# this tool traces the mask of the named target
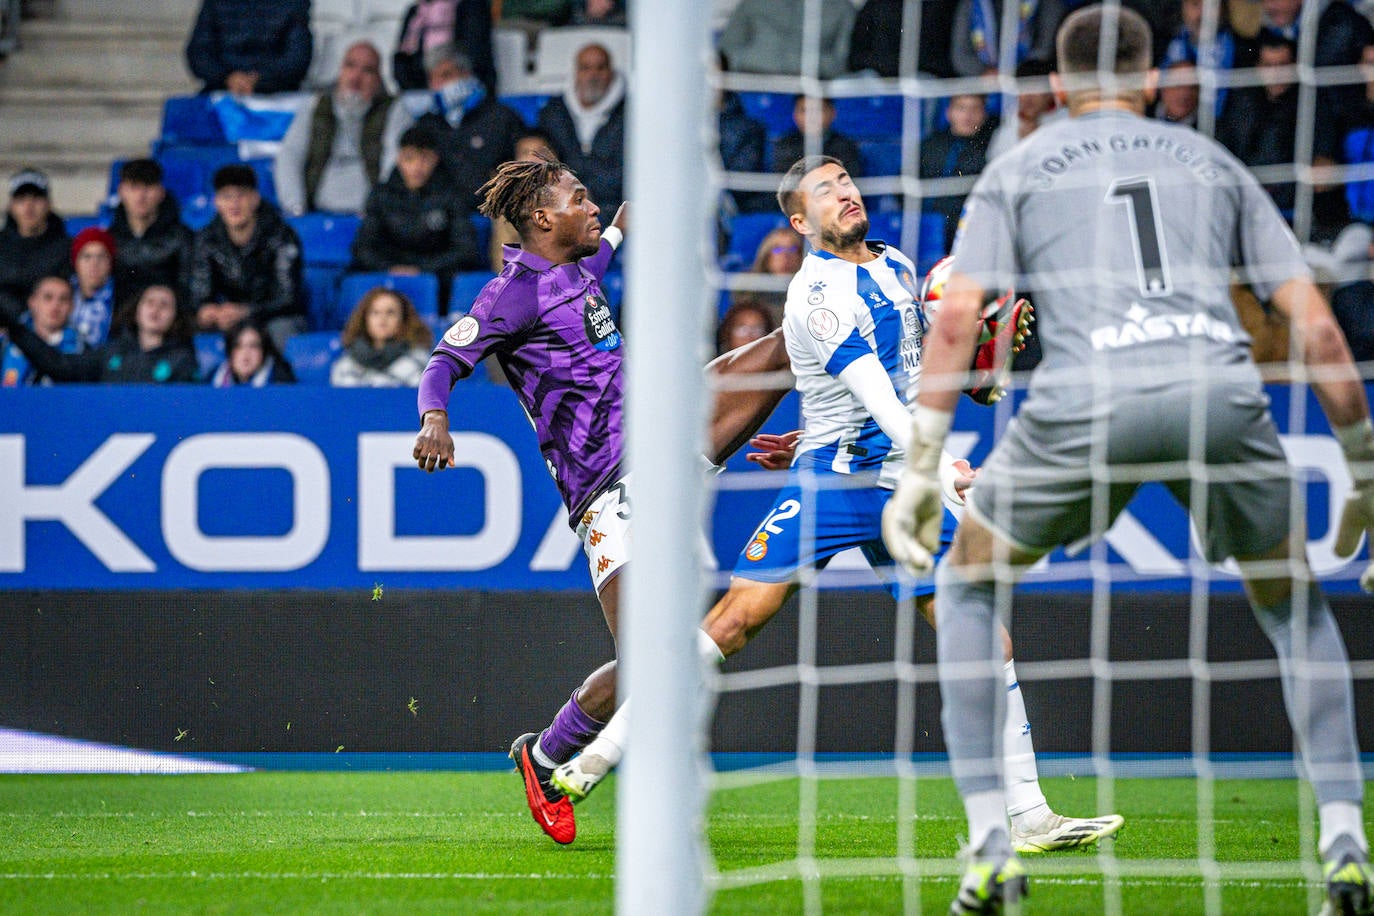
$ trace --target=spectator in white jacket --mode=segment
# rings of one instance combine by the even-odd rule
[[[413,122],[402,103],[386,92],[381,79],[381,58],[375,45],[359,40],[346,49],[334,87],[311,98],[301,107],[282,141],[276,157],[274,173],[279,203],[288,216],[314,211],[362,214],[370,188],[386,178],[396,161],[398,136]]]
[[[417,387],[430,355],[433,335],[407,296],[379,285],[364,295],[347,321],[341,335],[343,352],[331,367],[330,384],[339,387]]]

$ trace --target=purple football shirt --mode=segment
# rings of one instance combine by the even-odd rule
[[[469,312],[447,331],[434,350],[419,388],[419,412],[447,408],[452,383],[468,375],[485,356],[493,353],[534,426],[545,461],[559,489],[574,527],[588,503],[620,475],[622,455],[623,363],[622,339],[600,285],[615,249],[604,239],[597,254],[561,266],[517,248],[505,248],[506,263],[501,273],[482,289]]]

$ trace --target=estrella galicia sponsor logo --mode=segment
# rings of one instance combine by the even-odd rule
[[[1194,338],[1203,337],[1217,342],[1230,343],[1237,339],[1235,330],[1229,325],[1205,313],[1154,315],[1138,303],[1134,303],[1124,316],[1126,320],[1121,325],[1110,325],[1094,328],[1091,332],[1091,342],[1094,350],[1112,350],[1143,343],[1174,338]]]
[[[621,346],[621,337],[616,326],[608,303],[603,296],[588,294],[584,298],[584,322],[588,339],[596,349],[603,351],[613,351]]]

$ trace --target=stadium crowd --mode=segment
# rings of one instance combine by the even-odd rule
[[[11,175],[0,243],[0,292],[28,307],[19,321],[60,352],[78,356],[135,329],[138,299],[150,285],[170,290],[197,352],[195,378],[223,385],[299,380],[307,383],[394,384],[408,373],[376,370],[380,355],[363,359],[358,342],[386,351],[421,345],[412,312],[432,339],[493,275],[512,230],[476,214],[476,191],[500,162],[543,149],[570,164],[608,214],[624,199],[623,155],[629,43],[622,0],[421,0],[405,8],[394,34],[355,37],[332,53],[327,85],[301,91],[324,50],[307,0],[204,0],[185,48],[188,68],[204,86],[200,96],[169,98],[149,157],[112,163],[109,201],[93,217],[53,213],[48,175],[34,166]],[[923,77],[963,80],[958,93],[910,107],[890,78],[902,75],[903,0],[823,0],[816,58],[802,55],[805,0],[737,0],[717,37],[720,91],[716,94],[719,164],[728,177],[719,208],[721,266],[742,279],[719,298],[720,342],[776,327],[786,282],[802,250],[772,233],[786,222],[756,176],[784,171],[804,150],[836,155],[859,177],[911,176],[933,184],[921,197],[869,193],[877,234],[910,234],[922,272],[948,251],[966,192],[988,161],[1063,113],[1048,89],[1055,29],[1081,0],[1050,0],[1018,5],[1019,35],[1011,48],[998,40],[1002,2],[922,2],[914,63]],[[1305,241],[1308,259],[1325,285],[1357,359],[1374,359],[1374,179],[1359,178],[1359,165],[1374,162],[1374,30],[1365,5],[1329,0],[1317,8],[1314,64],[1335,70],[1304,103],[1296,65],[1304,0],[1222,0],[1214,22],[1202,0],[1128,0],[1153,29],[1162,85],[1151,114],[1213,135],[1250,168]],[[805,61],[824,82],[826,97],[730,90],[751,75],[800,75]],[[1252,297],[1236,297],[1258,358],[1285,358],[1286,342]],[[402,337],[380,344],[358,311],[379,287],[403,308]],[[0,385],[53,380],[13,342],[5,346]],[[51,325],[57,311],[36,304],[51,298],[53,276],[70,284],[69,336]],[[512,75],[501,51],[512,35],[525,51]],[[605,286],[619,317],[621,284],[614,266]],[[554,72],[562,88],[522,81],[534,72]],[[911,126],[919,127],[919,144],[902,141]],[[965,91],[980,76],[988,92]],[[549,39],[572,35],[575,47]]]

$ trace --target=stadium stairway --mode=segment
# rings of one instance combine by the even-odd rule
[[[196,85],[184,66],[183,50],[198,4],[184,0],[58,0],[42,7],[43,16],[22,22],[19,48],[0,65],[0,179],[26,164],[43,169],[51,177],[54,208],[64,215],[94,213],[106,192],[111,160],[147,155],[150,140],[158,135],[162,105],[167,96],[194,92]]]

